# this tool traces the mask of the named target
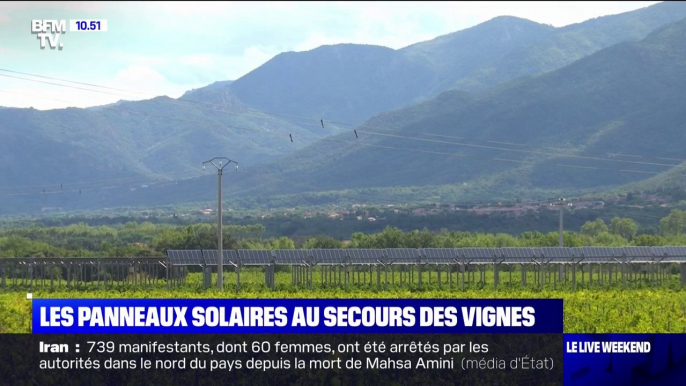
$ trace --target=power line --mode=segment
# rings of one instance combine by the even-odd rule
[[[127,181],[131,183],[138,181],[146,182],[147,181],[155,181],[160,180],[153,177],[158,176],[166,176],[171,177],[176,174],[183,172],[186,170],[191,170],[193,169],[187,166],[182,169],[160,173],[156,173],[155,176],[141,176],[112,179],[88,181],[72,182],[66,182],[59,184],[63,186],[80,186],[122,181]],[[57,187],[58,184],[41,184],[37,185],[30,185],[8,186],[0,187],[0,190],[40,188],[47,188],[51,186]]]
[[[646,165],[671,167],[680,166],[677,164],[672,164],[652,163],[636,161],[616,160],[611,160],[595,157],[576,155],[567,155],[535,151],[522,150],[482,145],[468,144],[457,142],[441,141],[422,138],[416,138],[399,135],[378,133],[366,131],[358,130],[359,133],[365,133],[373,135],[397,138],[402,139],[408,139],[433,143],[438,143],[461,146],[515,152],[549,156],[567,158],[584,159],[588,160],[603,161],[628,163]]]
[[[397,147],[364,143],[357,141],[352,142],[333,139],[302,136],[302,137],[329,142],[388,149],[439,155],[454,156],[464,158],[475,158],[501,162],[505,162],[535,165],[536,163],[532,161],[528,161],[500,158],[487,157],[475,155],[469,155],[408,148]],[[262,130],[246,128],[205,121],[192,120],[158,114],[154,114],[132,110],[104,106],[100,108],[116,111],[139,114],[163,118],[174,119],[188,122],[218,126],[223,128],[245,130],[262,133]],[[582,167],[582,169],[589,170],[650,174],[656,175],[657,173],[642,171],[619,169],[615,169],[592,167]],[[6,92],[21,95],[39,98],[44,98],[56,100],[66,103],[72,103],[74,102],[58,99],[26,94],[5,90],[0,90],[2,92]],[[558,164],[554,166],[579,168],[577,166]]]
[[[51,82],[38,80],[19,77],[8,75],[0,74],[0,77],[4,77],[40,83],[75,89],[123,97],[128,97],[124,95],[105,91],[89,89],[81,87],[67,85]],[[196,107],[196,108],[207,111],[218,112],[233,115],[239,115],[256,118],[267,119],[274,119],[262,113],[261,115],[252,115],[243,113],[220,110],[214,108],[210,109],[208,108]],[[178,103],[173,101],[161,100],[152,100],[153,102],[162,103],[178,106],[190,107],[183,103]],[[47,98],[68,103],[75,104],[75,102],[62,100],[53,98]],[[106,106],[97,106],[96,108],[110,108]],[[217,107],[224,107],[220,105],[211,105]],[[206,104],[201,102],[197,102],[201,104]]]
[[[354,142],[324,139],[333,142],[375,147],[407,151],[415,151],[425,153],[493,160],[498,161],[534,164],[536,162],[476,156],[472,156],[450,153],[438,152],[415,149],[401,148],[388,146],[367,144]],[[108,107],[102,107],[111,110],[136,113],[152,116],[195,122],[236,129],[259,131],[259,130],[228,126],[209,122],[196,121],[162,115]],[[649,172],[619,169],[611,169],[572,165],[564,165],[560,164],[555,166],[596,170],[603,170],[650,174],[658,174]],[[434,141],[409,137],[403,139],[425,141],[437,143],[455,144],[465,146],[471,146],[468,144],[460,144],[443,141]],[[679,165],[662,164],[638,162],[628,162],[656,166],[668,166],[673,167]],[[515,151],[517,150],[475,145],[470,145],[476,147],[489,148],[497,150]],[[52,194],[61,192],[47,192],[45,193],[30,193],[8,194],[11,195],[40,194]],[[591,157],[577,156],[571,158],[576,158],[596,160],[605,160]],[[489,205],[480,202],[471,204],[452,204],[455,205]],[[126,179],[118,179],[121,180],[138,180],[145,177],[133,177]],[[368,132],[360,130],[360,132],[375,135],[385,135],[379,133]],[[539,154],[550,156],[559,156],[556,154],[537,152]],[[122,185],[98,188],[101,189],[114,189]],[[73,103],[73,102],[51,98],[43,97],[49,99],[57,100],[68,103]],[[85,182],[82,184],[89,184],[100,183],[97,181],[92,182]],[[534,201],[531,203],[543,203],[547,201]],[[189,177],[198,177],[203,174],[197,174]],[[117,181],[115,180],[104,180],[100,182]],[[255,189],[254,187],[243,190],[247,191]],[[403,137],[394,135],[386,135],[392,137]],[[31,95],[16,93],[15,94],[31,96]],[[502,143],[512,145],[518,145],[520,144]],[[82,189],[86,191],[98,189]],[[71,183],[67,185],[75,185],[78,183]],[[35,187],[45,186],[43,185],[36,185]],[[378,201],[378,196],[373,199]],[[158,183],[169,182],[167,181],[162,181]],[[181,171],[168,174],[171,175]],[[422,133],[429,135],[433,134]]]
[[[310,117],[291,115],[268,113],[259,110],[246,107],[246,110],[254,111],[260,115],[251,115],[239,112],[213,109],[211,111],[221,112],[229,114],[241,115],[258,118],[267,118],[265,115],[279,116],[291,118],[301,119],[311,122],[313,121],[317,123],[297,123],[302,125],[319,127],[317,119],[321,121],[322,127],[324,126],[324,120]],[[1,71],[72,83],[120,91],[153,96],[151,94],[99,85],[39,75],[5,69],[0,68]],[[530,145],[501,141],[477,139],[422,132],[409,132],[417,135],[490,143],[512,146],[531,147]],[[651,165],[656,166],[677,166],[670,164],[644,163],[632,161],[608,159],[604,158],[576,155],[568,155],[554,154],[558,157],[581,158],[602,161],[631,163]],[[116,94],[78,87],[6,75],[0,74],[1,76],[23,80],[49,84],[58,86],[75,88],[81,90],[104,93],[112,95],[123,96],[126,95]],[[626,157],[668,160],[682,162],[686,161],[686,159],[659,157],[654,157],[616,153],[604,153],[610,156],[619,156]],[[326,121],[335,125],[351,126],[359,128],[367,128],[381,130],[392,131],[393,130],[383,127],[334,121]],[[176,99],[179,101],[201,104],[216,107],[226,108],[226,106],[204,102],[196,101],[185,99]],[[541,147],[544,148],[561,151],[575,152],[575,149],[571,149],[552,147]],[[496,150],[508,151],[523,152],[523,150],[500,148]],[[156,100],[156,102],[178,105],[184,105],[168,101],[164,101]],[[461,146],[467,146],[489,148],[485,146],[462,144],[458,144]],[[379,135],[384,135],[384,134],[368,131],[364,131],[368,134]],[[403,138],[408,139],[423,140],[420,138],[416,138],[404,136]]]
[[[71,83],[78,84],[107,89],[126,92],[154,97],[159,96],[154,94],[135,91],[111,87],[89,83],[80,82],[76,81],[63,79],[22,72],[5,69],[0,68],[1,71],[25,75]],[[253,111],[257,113],[288,118],[302,119],[312,121],[322,120],[320,118],[316,118],[301,116],[283,114],[273,113],[267,113],[260,110],[251,108],[246,106],[245,110]],[[206,105],[225,108],[227,106],[207,102],[197,101],[179,98],[177,100],[186,102]],[[31,79],[21,78],[16,77],[14,78],[32,81]],[[84,90],[98,92],[97,90],[82,89]],[[114,94],[112,95],[125,96],[120,94]]]

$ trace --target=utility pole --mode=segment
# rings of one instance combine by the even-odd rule
[[[236,169],[238,169],[238,163],[225,157],[215,157],[210,160],[203,162],[203,171],[207,163],[211,163],[217,169],[218,175],[218,232],[217,239],[218,237],[217,246],[217,287],[219,291],[223,291],[223,242],[222,219],[222,181],[223,169],[232,163],[236,164]]]
[[[564,207],[564,203],[565,199],[560,197],[559,202],[560,200],[559,206],[560,204],[559,213],[559,247],[563,247],[564,246],[563,235],[563,221]]]
[[[564,247],[563,229],[564,229],[563,221],[563,217],[565,206],[572,206],[571,202],[565,205],[566,198],[560,197],[558,201],[559,211],[559,224],[558,245],[560,248]],[[562,281],[564,276],[564,265],[559,263],[558,281]]]
[[[573,205],[570,203],[565,204],[566,199],[562,197],[560,197],[557,205],[559,206],[559,230],[558,241],[559,247],[564,247],[563,230],[564,229],[563,222],[563,217],[565,206],[567,206],[571,207]],[[551,206],[555,204],[550,204]]]

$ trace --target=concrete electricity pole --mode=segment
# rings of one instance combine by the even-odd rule
[[[222,181],[223,169],[232,163],[236,164],[236,169],[238,169],[238,163],[225,157],[215,157],[210,160],[203,162],[203,171],[207,163],[211,163],[217,169],[218,175],[218,231],[217,254],[217,287],[219,291],[223,291],[223,244],[222,221]]]
[[[559,225],[558,244],[560,248],[564,247],[563,230],[564,229],[563,222],[563,217],[565,206],[572,206],[571,202],[565,205],[565,198],[560,197],[557,205],[559,206]],[[564,264],[559,264],[558,280],[562,281],[564,274]],[[552,206],[553,204],[549,204]]]
[[[559,236],[558,234],[559,247],[563,247],[564,246],[563,237],[563,216],[564,210],[566,206],[570,207],[573,205],[570,203],[565,204],[566,199],[561,197],[557,205],[559,206]],[[553,205],[555,204],[551,204],[551,206]]]

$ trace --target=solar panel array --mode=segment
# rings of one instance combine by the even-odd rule
[[[532,248],[430,248],[416,249],[408,248],[386,249],[328,249],[298,250],[224,250],[224,264],[232,264],[240,261],[240,265],[250,265],[261,266],[273,264],[282,265],[340,265],[344,264],[359,265],[400,264],[452,264],[464,262],[470,264],[525,264],[535,262],[554,264],[587,263],[602,263],[631,262],[638,263],[661,262],[686,262],[686,247],[652,247],[639,246],[635,247],[589,247],[567,248],[552,247]],[[216,265],[216,250],[168,250],[167,260],[174,265]]]

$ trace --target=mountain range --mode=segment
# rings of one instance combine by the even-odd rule
[[[307,52],[287,52],[278,55],[263,65],[232,83],[229,90],[248,106],[272,113],[317,117],[353,123],[360,123],[377,114],[428,99],[448,89],[457,88],[468,91],[480,90],[518,77],[537,74],[560,68],[574,61],[617,43],[639,40],[658,27],[686,17],[686,4],[666,2],[632,12],[597,18],[560,28],[508,16],[497,17],[474,27],[452,33],[396,50],[376,46],[347,44],[321,47]]]
[[[165,97],[84,109],[41,110],[0,108],[0,194],[3,198],[0,215],[56,206],[71,209],[167,204],[213,199],[216,186],[215,177],[200,177],[200,163],[216,155],[229,155],[247,167],[229,177],[228,197],[248,205],[264,205],[273,197],[283,204],[315,204],[343,198],[430,201],[526,197],[556,193],[576,194],[623,186],[650,187],[672,183],[683,171],[684,110],[686,78],[686,3],[662,3],[636,11],[594,19],[560,29],[512,17],[498,17],[475,27],[396,50],[384,47],[347,44],[321,47],[305,52],[281,54],[236,81],[222,81],[188,92],[177,100]]]
[[[278,164],[262,166],[255,175],[262,176],[272,174],[290,183],[317,184],[319,192],[372,187],[397,188],[407,186],[452,185],[462,198],[476,199],[480,197],[513,198],[512,192],[531,197],[537,191],[579,193],[589,190],[627,184],[665,173],[674,173],[686,159],[683,143],[686,139],[686,55],[686,19],[660,28],[641,41],[614,45],[557,70],[532,77],[520,78],[486,90],[470,93],[458,90],[447,91],[428,101],[406,108],[378,115],[357,127],[357,138],[352,130],[325,139],[280,159]],[[248,180],[246,187],[257,182]],[[280,185],[275,191],[284,192]]]

